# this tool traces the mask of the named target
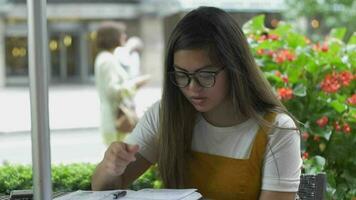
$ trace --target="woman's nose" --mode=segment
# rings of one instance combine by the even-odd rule
[[[198,81],[194,78],[193,77],[187,87],[187,89],[192,91],[201,90],[202,88]]]

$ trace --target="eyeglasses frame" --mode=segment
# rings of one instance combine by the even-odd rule
[[[200,86],[204,88],[210,88],[214,86],[216,82],[216,77],[219,73],[225,69],[225,67],[221,67],[216,71],[204,71],[213,74],[213,80],[214,80],[212,85],[210,86],[204,86],[200,83],[198,78],[196,76],[202,71],[207,70],[203,68],[191,73],[190,72],[180,71],[179,72],[184,74],[188,77],[188,81],[186,85],[184,86],[179,86],[178,83],[177,85],[175,80],[173,80],[171,79],[176,77],[174,76],[176,71],[171,71],[167,73],[170,75],[170,79],[172,83],[176,86],[180,88],[184,88],[188,86],[191,82],[192,79],[194,79],[199,85]]]

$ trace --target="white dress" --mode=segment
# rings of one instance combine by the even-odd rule
[[[95,60],[95,81],[100,101],[100,108],[101,112],[100,123],[100,132],[103,134],[104,142],[108,145],[112,142],[118,140],[123,133],[118,133],[115,127],[116,114],[118,105],[126,98],[132,98],[135,92],[135,84],[129,80],[129,76],[111,52],[107,51],[101,51],[97,56]]]

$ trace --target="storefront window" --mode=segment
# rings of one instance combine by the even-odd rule
[[[51,61],[51,66],[52,68],[51,73],[52,77],[57,78],[65,79],[65,77],[75,77],[79,75],[79,57],[78,38],[74,35],[66,33],[52,33],[49,42],[49,46]]]
[[[59,46],[60,44],[59,37],[55,35],[56,36],[51,36],[49,42],[50,57],[51,69],[51,75],[54,77],[58,77],[60,73],[60,61]]]
[[[79,62],[79,55],[80,57],[79,50],[79,40],[78,36],[75,35],[65,34],[63,38],[62,39],[63,44],[66,49],[67,65],[67,72],[69,77],[78,76],[79,74],[79,67],[80,69]]]
[[[13,37],[9,36],[5,38],[5,47],[6,57],[5,55],[6,63],[6,75],[15,76],[28,76],[28,57],[27,38],[25,37]]]

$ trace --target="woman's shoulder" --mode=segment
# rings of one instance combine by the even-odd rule
[[[276,113],[275,122],[274,126],[275,124],[277,127],[288,128],[295,128],[297,127],[295,123],[295,121],[292,116],[286,113]]]
[[[98,59],[102,59],[109,58],[113,57],[113,54],[108,51],[101,51],[97,54],[96,58]]]
[[[149,135],[154,136],[156,135],[158,131],[159,121],[159,108],[160,102],[159,100],[154,103],[145,111],[143,116],[142,117],[139,121],[136,127],[133,132],[133,135]]]
[[[300,136],[299,131],[299,130],[293,117],[286,113],[277,113],[274,121],[272,130],[270,132],[269,136],[272,136],[272,140],[275,142],[279,141],[280,142],[287,140],[287,141],[291,139],[298,141]]]
[[[161,100],[158,100],[152,104],[148,109],[147,112],[152,112],[159,113],[160,106]]]
[[[145,112],[144,114],[144,118],[146,118],[148,120],[155,122],[159,121],[159,117],[160,103],[162,101],[158,100],[152,104]]]
[[[96,64],[107,63],[105,62],[110,62],[114,61],[114,55],[108,51],[102,51],[98,53],[95,60]]]

